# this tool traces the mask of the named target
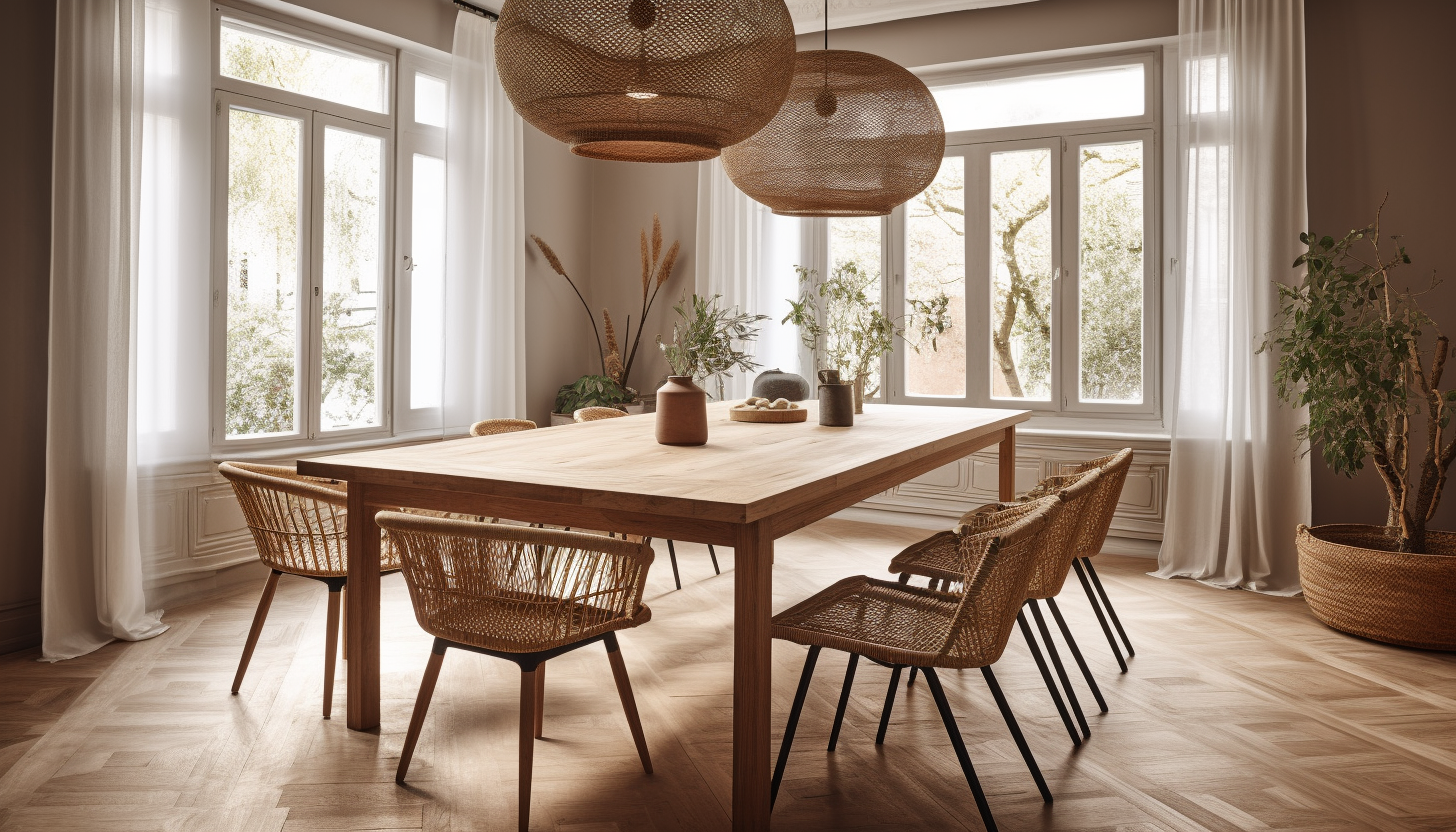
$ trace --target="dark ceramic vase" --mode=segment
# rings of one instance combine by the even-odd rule
[[[811,397],[811,390],[809,382],[801,376],[775,368],[763,372],[755,378],[752,389],[752,396],[774,400],[782,398],[792,402],[802,401]]]
[[[706,444],[708,436],[706,409],[707,393],[696,386],[691,378],[686,376],[669,376],[666,382],[658,389],[656,397],[655,436],[658,443],[667,445],[698,446]]]

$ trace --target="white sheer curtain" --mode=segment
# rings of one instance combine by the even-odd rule
[[[143,0],[63,0],[58,7],[55,93],[52,251],[42,609],[44,659],[55,660],[83,655],[115,639],[140,640],[166,631],[159,614],[145,609],[137,489],[136,398],[138,231],[141,191],[145,17]]]
[[[762,370],[779,368],[792,373],[799,370],[796,330],[779,323],[789,311],[789,298],[797,296],[797,278],[792,266],[799,261],[801,220],[777,216],[738,190],[727,176],[718,158],[699,163],[697,211],[695,292],[701,296],[721,295],[720,304],[729,309],[736,307],[745,312],[770,316],[760,326],[758,339],[746,347]],[[748,395],[755,373],[736,373],[725,382],[725,398],[732,399]]]
[[[1182,287],[1167,524],[1157,573],[1161,577],[1190,577],[1217,586],[1288,595],[1300,592],[1294,530],[1311,515],[1309,460],[1296,458],[1293,434],[1306,415],[1278,403],[1272,383],[1274,357],[1254,354],[1277,304],[1273,281],[1293,281],[1292,263],[1301,250],[1297,235],[1306,228],[1304,33],[1302,0],[1181,0],[1179,58],[1182,64],[1178,145],[1181,199],[1186,211],[1178,248]]]
[[[211,5],[190,0],[146,0],[145,87],[137,322],[137,404],[138,464],[143,476],[164,466],[210,461],[209,370],[211,168]]]
[[[496,23],[464,10],[458,14],[452,51],[447,142],[447,186],[443,401],[443,426],[446,433],[460,433],[476,419],[525,416],[524,329],[524,226],[522,125],[499,82],[492,48]]]

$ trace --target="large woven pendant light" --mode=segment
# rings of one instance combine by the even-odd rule
[[[521,117],[583,157],[622,161],[653,162],[700,161],[718,156],[722,148],[752,136],[778,112],[792,77],[796,47],[792,21],[784,0],[505,0],[495,36],[496,66],[504,89]]]
[[[792,216],[848,217],[884,215],[930,186],[940,167],[945,145],[944,125],[936,102],[923,82],[903,68],[883,58],[862,52],[828,49],[826,0],[825,50],[798,53],[792,85],[779,113],[754,136],[723,151],[722,161],[726,173],[739,189],[777,214]]]

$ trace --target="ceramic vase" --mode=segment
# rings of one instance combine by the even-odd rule
[[[658,443],[667,445],[698,446],[706,444],[708,436],[706,407],[707,393],[695,385],[690,376],[669,376],[665,384],[657,390],[655,434]]]

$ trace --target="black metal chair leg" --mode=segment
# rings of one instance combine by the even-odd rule
[[[1002,714],[1003,718],[1021,753],[1045,802],[1049,804],[1053,802],[1053,797],[1049,789],[1009,705],[990,667],[986,666],[981,668],[985,680]]]
[[[675,553],[674,543],[671,539],[667,539],[667,544],[669,551],[669,555],[675,583],[676,589],[681,590],[681,585]]]
[[[1098,685],[1087,664],[1071,631],[1064,619],[1054,598],[1047,598],[1046,602],[1060,630],[1102,713],[1108,713],[1108,707]]]
[[[786,726],[776,764],[771,786],[771,807],[776,800],[797,726],[814,668],[821,649],[819,646],[810,646]]]
[[[1103,612],[1102,608],[1081,564],[1081,559],[1073,559],[1073,566],[1090,604],[1094,611],[1122,673],[1126,673],[1128,669],[1125,661],[1112,630]]]
[[[910,575],[907,571],[907,573],[900,573],[898,578],[898,582],[902,585],[907,585],[910,579]]]
[[[838,704],[828,745],[828,752],[835,751],[847,705],[850,695],[859,655],[850,653],[843,684],[841,695]]]
[[[1128,657],[1135,657],[1135,651],[1103,586],[1090,558],[1081,558],[1085,563],[1087,570],[1103,604],[1111,618],[1113,624],[1126,648]]]
[[[708,550],[714,569],[716,575],[721,575],[721,573],[713,545],[708,543]]]
[[[1090,738],[1091,732],[1078,698],[1073,687],[1039,606],[1035,599],[1030,599],[1027,603],[1031,610],[1046,650],[1067,698],[1069,704],[1084,738]]]
[[[1046,663],[1045,659],[1025,618],[1024,612],[1018,611],[1017,622],[1059,714],[1075,746],[1079,746],[1082,739],[1067,710],[1059,691]]]
[[[931,690],[950,739],[972,792],[987,832],[996,832],[997,828],[985,795],[974,769],[964,742],[943,690],[934,669],[927,667],[924,671],[926,680]]]
[[[900,678],[902,667],[896,665],[893,669],[884,704],[875,742],[878,746],[883,744],[894,702]]]

